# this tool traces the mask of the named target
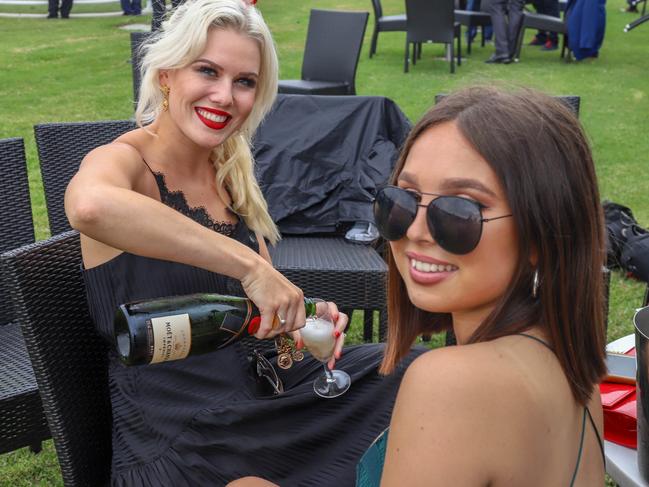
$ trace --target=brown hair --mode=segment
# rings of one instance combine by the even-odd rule
[[[604,373],[605,309],[602,269],[605,261],[604,225],[592,155],[585,135],[577,119],[562,102],[535,91],[524,89],[509,92],[489,87],[475,87],[462,90],[446,97],[426,113],[409,134],[392,177],[395,184],[413,145],[424,132],[440,123],[453,122],[471,145],[486,160],[501,182],[510,206],[518,235],[519,262],[510,284],[492,312],[471,336],[468,343],[484,342],[523,331],[537,324],[545,329],[577,401],[584,405]],[[407,353],[417,336],[450,329],[451,315],[425,312],[412,304],[392,256],[388,253],[389,276],[388,295],[389,328],[387,349],[381,368],[381,373],[389,373]],[[537,267],[539,279],[538,298],[534,298],[531,291],[534,270],[528,260],[534,248],[538,257]]]

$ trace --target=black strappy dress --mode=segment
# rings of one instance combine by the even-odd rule
[[[414,351],[398,372],[388,377],[379,376],[375,371],[382,357],[382,345],[347,346],[336,366],[350,373],[353,382],[349,392],[335,399],[320,399],[312,391],[312,381],[322,370],[322,365],[306,354],[306,358],[287,371],[280,371],[286,392],[276,396],[256,397],[253,378],[242,345],[235,344],[218,351],[177,361],[147,366],[124,367],[111,352],[109,374],[113,421],[112,436],[113,457],[111,478],[113,486],[217,486],[247,475],[256,475],[287,486],[354,486],[356,463],[375,437],[388,426],[395,397],[404,368],[422,350]],[[103,264],[84,271],[88,301],[93,319],[102,335],[111,340],[114,311],[120,303],[163,296],[207,292],[244,295],[240,283],[230,278],[187,265],[124,253]],[[227,235],[258,252],[258,243],[241,218],[236,225],[215,224],[202,208],[189,208],[182,192],[168,192],[162,174],[154,173],[163,202],[202,224]]]

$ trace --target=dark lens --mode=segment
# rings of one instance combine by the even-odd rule
[[[260,395],[275,395],[283,392],[283,385],[276,372],[273,366],[265,357],[255,350],[254,352],[254,356],[256,364],[256,371],[258,379],[257,383],[258,385]]]
[[[481,237],[482,225],[480,209],[477,203],[463,198],[452,196],[444,196],[436,199],[428,206],[427,215],[427,222],[430,232],[437,243],[448,252],[461,255],[471,252],[477,245]]]
[[[415,219],[417,210],[417,199],[414,195],[403,189],[395,187],[386,187],[381,189],[378,193],[374,203],[374,211],[375,223],[382,237],[390,241],[399,240],[405,235],[409,227]]]

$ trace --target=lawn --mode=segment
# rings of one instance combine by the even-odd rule
[[[434,95],[476,83],[532,86],[554,95],[569,94],[582,96],[581,118],[593,146],[602,197],[630,206],[642,226],[649,226],[649,183],[640,177],[649,165],[649,138],[645,134],[649,103],[649,88],[645,82],[649,69],[649,23],[625,35],[622,27],[638,15],[621,13],[625,0],[609,0],[606,39],[599,58],[591,61],[567,63],[561,61],[558,52],[542,52],[538,48],[524,47],[520,63],[509,65],[487,65],[483,62],[494,51],[491,44],[482,49],[477,42],[471,54],[451,76],[441,45],[424,45],[422,58],[407,74],[403,73],[404,33],[382,33],[379,38],[377,54],[369,60],[368,53],[373,21],[370,17],[356,82],[358,94],[386,96],[394,100],[413,122],[433,103]],[[0,137],[23,137],[26,144],[37,238],[46,238],[49,233],[32,127],[36,123],[130,118],[133,114],[129,41],[129,31],[120,28],[127,24],[151,22],[149,17],[72,18],[68,21],[26,18],[0,18]],[[308,14],[310,8],[328,8],[371,11],[370,0],[311,0],[303,3],[287,0],[260,0],[259,5],[274,34],[280,56],[281,78],[299,78]],[[54,448],[49,441],[43,453],[34,456],[26,450],[0,456],[0,486],[39,485],[61,485]],[[633,310],[641,304],[644,286],[615,272],[612,279],[609,320],[609,340],[631,333]],[[403,12],[403,0],[382,0],[386,15]],[[0,12],[15,11],[47,13],[44,6],[3,8]],[[115,11],[116,4],[101,5],[107,11]],[[71,12],[99,10],[96,5]]]

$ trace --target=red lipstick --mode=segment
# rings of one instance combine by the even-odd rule
[[[226,127],[232,118],[232,116],[227,112],[211,108],[203,107],[195,107],[194,110],[200,120],[208,127],[215,130],[220,130]],[[206,112],[210,114],[215,115],[219,117],[224,117],[224,121],[218,121],[208,118],[203,114],[201,112],[205,113]]]

